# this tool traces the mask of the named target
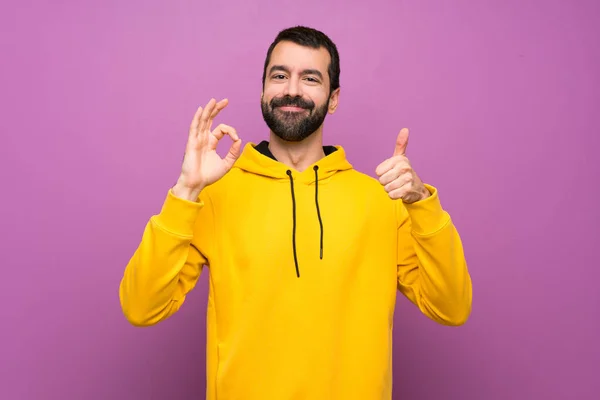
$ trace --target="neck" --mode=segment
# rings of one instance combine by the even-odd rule
[[[276,135],[271,132],[270,137],[269,149],[276,159],[289,167],[301,172],[325,156],[323,149],[322,138],[322,128],[320,128],[307,138],[299,142],[290,142],[282,140]]]

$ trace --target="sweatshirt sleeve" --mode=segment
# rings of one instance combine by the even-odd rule
[[[151,217],[146,225],[140,243],[126,266],[119,288],[119,294],[122,311],[129,322],[136,326],[148,326],[156,324],[174,314],[183,304],[186,296],[196,285],[204,265],[208,263],[208,248],[214,221],[210,200],[205,191],[201,193],[198,203],[175,197],[170,189],[159,214]]]
[[[426,199],[410,204],[399,201],[398,254],[398,289],[429,318],[443,325],[463,325],[471,314],[472,294],[472,284],[464,254],[461,239],[448,213],[442,208],[436,187],[425,185],[432,195]]]

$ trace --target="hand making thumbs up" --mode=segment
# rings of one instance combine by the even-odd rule
[[[405,155],[409,137],[409,132],[407,128],[403,128],[400,132],[397,137],[395,150],[392,157],[381,163],[376,169],[376,173],[389,196],[393,199],[401,199],[406,203],[412,203],[429,197],[430,193],[412,168],[408,159]]]

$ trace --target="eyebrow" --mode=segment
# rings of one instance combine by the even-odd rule
[[[288,73],[290,73],[290,69],[287,67],[283,65],[274,65],[269,69],[269,74],[271,74],[276,71],[282,71]],[[302,71],[303,76],[304,75],[315,75],[319,77],[320,79],[324,79],[322,74],[319,70],[315,69],[306,69]]]

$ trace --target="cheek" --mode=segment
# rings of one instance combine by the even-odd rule
[[[270,102],[274,97],[281,96],[281,89],[273,86],[266,85],[263,91],[263,101]]]
[[[304,93],[304,97],[311,99],[318,107],[320,107],[324,106],[327,102],[328,98],[327,97],[327,93],[317,88],[311,88],[305,90]]]

